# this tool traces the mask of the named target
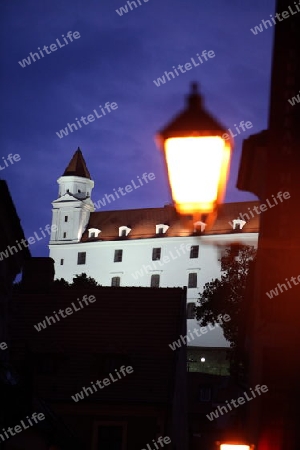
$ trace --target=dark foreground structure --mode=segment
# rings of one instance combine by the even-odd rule
[[[13,368],[10,359],[10,349],[9,320],[11,313],[10,305],[12,292],[12,285],[17,275],[21,273],[24,263],[31,257],[30,252],[26,247],[19,249],[15,244],[25,239],[24,233],[6,181],[0,179],[0,197],[1,201],[0,208],[0,302],[0,430],[5,426],[6,422],[9,418],[9,411],[4,406],[11,404],[11,395],[13,383]],[[2,250],[5,252],[3,255]]]
[[[23,287],[16,292],[12,302],[14,313],[11,325],[12,345],[12,360],[21,380],[23,400],[14,417],[14,423],[6,424],[12,428],[34,412],[44,414],[46,419],[6,440],[6,449],[74,449],[99,450],[103,448],[140,450],[149,444],[153,450],[158,440],[165,438],[166,448],[180,450],[187,449],[186,370],[186,345],[174,352],[168,346],[181,335],[186,335],[186,289],[120,288],[90,287],[81,289],[59,286],[51,281],[53,277],[53,261],[49,258],[33,258],[25,270]],[[36,276],[38,267],[43,276]]]
[[[300,273],[300,231],[299,227],[300,213],[299,207],[300,199],[300,133],[300,104],[295,101],[293,106],[289,100],[298,94],[300,87],[300,13],[294,4],[288,0],[277,0],[277,13],[286,11],[290,14],[276,24],[273,60],[269,126],[268,130],[247,140],[244,148],[238,184],[239,189],[254,192],[264,204],[280,193],[288,192],[290,197],[261,213],[256,274],[253,298],[253,313],[251,319],[248,346],[251,367],[250,386],[265,384],[269,389],[268,393],[249,403],[250,411],[250,439],[257,443],[257,450],[298,450],[300,445],[300,395],[299,376],[300,364],[299,351],[300,329],[299,325],[300,309],[300,285],[297,278]],[[277,288],[277,294],[271,298],[266,294]],[[296,284],[291,278],[296,277]]]

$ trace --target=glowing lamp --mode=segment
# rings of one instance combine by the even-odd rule
[[[245,443],[245,440],[240,440],[236,441],[232,441],[227,443],[218,443],[219,450],[254,450],[254,445],[253,445],[242,443],[244,441]]]
[[[222,202],[224,197],[231,156],[232,142],[227,134],[225,140],[224,135],[227,131],[204,109],[202,98],[198,92],[195,82],[192,86],[192,91],[188,98],[187,108],[181,113],[157,135],[160,146],[163,148],[171,193],[174,205],[179,214],[186,215],[209,214],[216,210],[218,204]]]
[[[249,445],[239,444],[221,444],[220,446],[220,450],[251,450],[251,447]]]

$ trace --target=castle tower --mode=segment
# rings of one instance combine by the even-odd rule
[[[51,234],[50,245],[73,243],[79,242],[82,235],[89,220],[90,213],[94,211],[94,206],[91,200],[91,192],[94,186],[94,182],[91,178],[90,174],[88,170],[80,148],[78,148],[74,154],[69,164],[62,175],[57,181],[59,185],[59,190],[58,199],[52,202],[53,207],[52,212],[52,225],[55,229]]]

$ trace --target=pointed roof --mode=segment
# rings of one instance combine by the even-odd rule
[[[204,108],[203,99],[201,95],[198,91],[198,83],[191,83],[191,93],[188,95],[186,108],[171,120],[164,129],[160,130],[158,137],[165,140],[171,137],[182,136],[189,136],[205,133],[216,135],[222,134],[226,132],[225,127],[221,124]]]
[[[91,179],[91,177],[86,165],[86,163],[79,146],[77,150],[74,154],[69,164],[65,170],[63,174],[63,176],[76,176]]]

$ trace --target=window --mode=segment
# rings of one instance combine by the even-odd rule
[[[153,261],[160,260],[161,254],[161,248],[153,248],[152,255],[152,259]]]
[[[232,224],[233,230],[237,231],[241,231],[244,226],[246,223],[247,222],[241,219],[234,219],[232,222]]]
[[[94,443],[93,450],[125,450],[127,447],[126,440],[126,424],[119,422],[99,422],[94,425]]]
[[[88,237],[91,238],[97,238],[98,236],[101,232],[102,231],[96,228],[89,228],[88,231]]]
[[[207,386],[202,386],[204,387],[200,387],[199,392],[199,401],[202,402],[210,402],[211,400],[211,387]]]
[[[60,259],[60,265],[63,265],[64,263],[64,259]]]
[[[201,221],[198,221],[194,223],[194,233],[199,234],[203,233],[204,232],[206,227],[206,223],[205,223]]]
[[[114,257],[114,262],[122,262],[122,260],[123,250],[115,250]]]
[[[188,279],[188,288],[196,288],[197,286],[197,273],[190,273]]]
[[[65,216],[64,219],[65,222],[68,222],[68,216]]]
[[[187,319],[194,319],[195,317],[195,304],[190,302],[190,303],[187,304]]]
[[[155,274],[151,276],[151,287],[156,288],[160,287],[159,286],[160,280],[160,275]]]
[[[120,227],[119,228],[119,237],[124,237],[128,236],[131,230],[132,229],[126,226],[122,226]]]
[[[63,233],[63,238],[66,238],[66,232]]]
[[[78,265],[82,265],[86,263],[86,252],[78,252],[78,258],[77,263]]]
[[[111,280],[111,286],[114,287],[119,287],[120,285],[120,277],[113,277]]]
[[[193,258],[198,258],[199,254],[199,245],[194,245],[196,246],[191,246],[190,252],[190,256],[191,260]]]
[[[167,231],[169,227],[169,225],[163,224],[157,224],[156,227],[156,234],[165,234]]]

